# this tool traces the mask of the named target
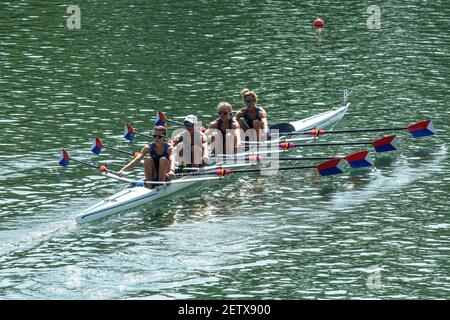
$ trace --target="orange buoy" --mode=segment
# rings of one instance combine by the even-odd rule
[[[314,26],[317,27],[323,27],[324,25],[324,21],[320,18],[318,18],[314,20]]]

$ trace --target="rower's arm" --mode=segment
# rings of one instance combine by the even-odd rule
[[[169,158],[170,164],[170,170],[174,172],[175,172],[176,165],[175,162],[175,156],[174,147],[172,146],[171,145],[168,149]]]
[[[149,152],[149,148],[147,144],[146,146],[143,147],[136,157],[132,160],[119,171],[120,174],[121,172],[122,176],[124,172],[129,170],[136,166],[140,161],[144,158],[145,154]]]
[[[213,131],[209,130],[212,129],[217,129],[217,124],[214,120],[213,123],[212,121],[208,127],[208,129],[203,133],[205,134],[207,138],[211,136]]]
[[[266,129],[268,128],[268,125],[267,114],[264,109],[261,108],[260,119],[263,124],[263,128]]]
[[[238,121],[242,118],[243,114],[242,109],[238,111],[235,115],[236,120]]]
[[[234,135],[236,138],[236,146],[239,147],[241,146],[241,132],[239,123],[236,121],[232,123],[232,128],[234,131]]]
[[[179,143],[183,141],[183,134],[180,134],[176,135],[173,139],[173,145],[175,146]]]

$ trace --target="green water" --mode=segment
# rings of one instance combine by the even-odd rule
[[[450,231],[449,210],[450,170],[448,147],[450,80],[450,5],[445,1],[377,1],[381,11],[381,28],[377,31],[368,30],[366,9],[372,2],[294,1],[76,1],[81,10],[81,29],[67,29],[67,2],[27,1],[0,2],[0,262],[0,298],[101,299],[145,298],[154,299],[215,299],[222,298],[289,299],[321,298],[332,299],[378,298],[387,299],[448,298],[450,290]],[[298,171],[272,177],[242,176],[219,183],[204,183],[150,206],[140,207],[89,225],[77,226],[73,217],[86,207],[122,188],[116,181],[104,179],[91,169],[73,165],[63,172],[57,166],[60,147],[66,147],[74,157],[106,162],[116,170],[129,160],[117,154],[105,152],[98,158],[88,151],[93,137],[99,134],[107,145],[134,150],[146,143],[141,138],[131,145],[122,138],[124,120],[133,123],[138,130],[148,131],[158,108],[177,120],[192,112],[206,124],[214,119],[218,101],[228,101],[237,109],[241,104],[239,92],[245,86],[255,90],[272,123],[301,119],[340,104],[342,88],[349,88],[351,108],[339,127],[372,127],[405,125],[426,118],[432,118],[438,134],[432,139],[413,140],[405,133],[399,133],[400,152],[374,156],[375,170],[349,173],[336,177],[320,178],[314,172]],[[310,154],[327,156],[359,149],[316,149]],[[311,21],[319,15],[327,22],[321,34],[315,31]],[[381,134],[344,135],[338,139],[377,139]]]

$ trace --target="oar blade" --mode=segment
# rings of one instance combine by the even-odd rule
[[[378,153],[387,152],[398,150],[397,142],[397,138],[396,135],[390,135],[377,140],[372,143],[372,145]]]
[[[329,176],[333,175],[342,174],[343,172],[344,160],[340,158],[335,158],[337,159],[332,159],[324,162],[316,166],[317,171],[318,171],[321,176]]]
[[[154,124],[156,126],[163,126],[168,127],[168,123],[167,125],[168,120],[166,116],[163,112],[157,110],[156,117]]]
[[[63,148],[62,150],[61,148],[60,156],[59,165],[65,167],[67,167],[69,163],[70,157],[67,151]]]
[[[101,140],[97,135],[94,139],[93,143],[91,147],[91,152],[95,153],[93,154],[99,155],[104,147],[104,145]]]
[[[433,124],[431,120],[424,120],[422,121],[421,121],[411,125],[407,128],[411,135],[415,138],[421,137],[430,136],[435,134],[435,130],[433,126]]]
[[[364,150],[352,154],[345,157],[345,159],[352,168],[360,168],[369,167],[373,166],[373,162],[370,155],[369,150]]]
[[[130,124],[126,123],[125,124],[124,138],[128,140],[129,141],[133,141],[135,137],[136,133],[135,129],[130,125]]]

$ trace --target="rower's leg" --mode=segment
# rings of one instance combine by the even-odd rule
[[[195,146],[195,145],[191,147],[191,158],[192,162],[191,162],[193,167],[199,167],[202,163],[203,155],[203,151],[202,153],[203,146]]]
[[[253,122],[253,127],[256,131],[257,139],[258,142],[260,139],[260,129],[261,131],[264,127],[263,122],[258,119],[254,119]]]
[[[151,157],[144,159],[144,166],[145,178],[147,181],[151,181],[156,179],[156,169],[152,158]],[[148,188],[152,189],[152,185],[149,184],[145,186],[149,187]]]
[[[159,167],[158,180],[161,181],[166,181],[166,175],[169,173],[170,169],[170,161],[166,158],[162,157],[159,161]]]

